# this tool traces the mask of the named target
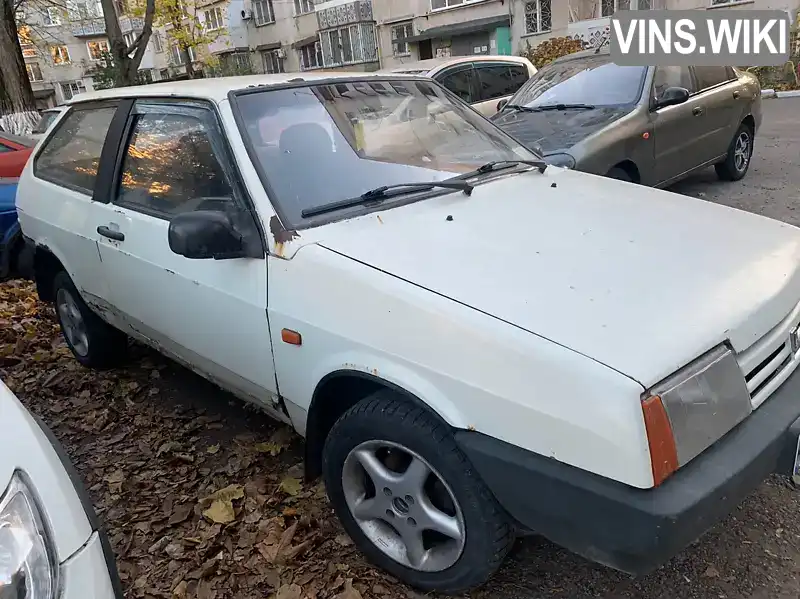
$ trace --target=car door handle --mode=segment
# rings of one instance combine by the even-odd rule
[[[125,235],[118,231],[113,230],[106,226],[97,226],[97,232],[101,235],[110,239],[118,241],[124,241]]]
[[[737,91],[733,91],[733,95],[734,99],[738,99],[740,96],[740,91],[736,90]]]
[[[704,112],[702,107],[694,107],[692,111],[692,113],[694,116],[698,116],[703,114],[703,112]]]

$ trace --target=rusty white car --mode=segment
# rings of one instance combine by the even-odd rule
[[[178,82],[99,91],[76,97],[35,151],[20,179],[17,202],[22,231],[32,249],[39,298],[54,303],[63,333],[76,359],[88,367],[110,367],[124,359],[129,336],[152,346],[290,425],[306,438],[305,470],[310,480],[322,474],[332,506],[359,549],[373,562],[414,587],[457,594],[481,584],[499,567],[517,535],[536,532],[591,560],[635,575],[651,571],[692,542],[774,471],[790,477],[797,464],[800,429],[800,230],[790,225],[693,198],[555,166],[524,147],[431,78],[400,74],[304,73]],[[389,117],[411,97],[415,117],[403,123]]]

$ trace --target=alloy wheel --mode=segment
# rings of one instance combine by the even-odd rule
[[[88,355],[89,347],[88,335],[86,325],[77,303],[70,292],[64,288],[60,288],[57,293],[56,300],[56,305],[60,318],[60,322],[65,336],[74,350],[79,356],[84,357]]]

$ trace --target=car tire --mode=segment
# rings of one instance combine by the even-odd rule
[[[611,169],[610,169],[606,176],[610,178],[630,182],[634,182],[631,176],[628,172],[621,168],[616,167]]]
[[[727,155],[724,161],[715,165],[715,169],[719,178],[726,181],[737,181],[743,178],[746,174],[749,168],[753,152],[753,147],[754,135],[752,129],[743,122],[738,129],[729,147]]]
[[[126,335],[105,322],[88,307],[81,297],[71,279],[66,272],[62,271],[55,276],[53,294],[57,318],[65,341],[77,360],[84,366],[97,369],[109,368],[119,363],[125,356],[129,340]]]
[[[449,428],[422,408],[408,402],[391,390],[381,390],[358,403],[338,419],[327,437],[323,453],[323,476],[329,498],[348,535],[368,559],[400,580],[420,590],[454,594],[479,586],[489,579],[502,563],[515,542],[515,530],[510,520],[457,445]]]

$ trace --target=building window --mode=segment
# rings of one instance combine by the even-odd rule
[[[483,0],[431,0],[431,10],[439,10],[447,8],[455,7],[481,1]]]
[[[155,52],[159,53],[163,52],[163,43],[160,32],[154,31],[152,34],[152,40]]]
[[[404,39],[414,35],[413,22],[410,22],[397,25],[391,27],[391,35],[393,47],[393,52],[394,56],[404,56],[410,54],[409,44],[404,41],[395,41]]]
[[[28,58],[36,57],[39,54],[34,44],[24,44],[20,43],[21,46],[23,57]]]
[[[253,7],[253,13],[256,26],[264,25],[275,22],[275,20],[272,0],[254,0],[252,5]]]
[[[285,72],[282,60],[279,55],[280,50],[270,50],[268,51],[263,51],[262,56],[264,67],[264,73],[271,74],[283,73]]]
[[[40,82],[44,80],[42,72],[39,63],[26,63],[26,69],[28,77],[31,82]]]
[[[300,58],[301,70],[306,70],[323,67],[323,62],[322,51],[320,42],[316,42],[300,47],[298,51]]]
[[[296,16],[312,12],[314,11],[314,0],[294,0],[295,14]]]
[[[69,52],[66,46],[51,46],[50,51],[52,59],[54,65],[63,65],[71,63]]]
[[[44,26],[54,26],[61,25],[62,19],[61,13],[61,9],[57,7],[47,7],[43,15]]]
[[[103,59],[103,55],[110,52],[109,43],[105,40],[101,40],[99,41],[93,41],[87,42],[87,47],[90,59],[96,61]]]
[[[528,0],[525,5],[525,22],[526,34],[535,34],[550,31],[552,26],[551,9],[551,0]]]
[[[168,80],[170,76],[169,71],[169,69],[162,69],[160,72],[160,80]]]
[[[611,17],[618,10],[631,10],[631,0],[601,0],[600,5],[601,17]]]
[[[74,81],[76,82],[61,83],[61,89],[65,100],[70,100],[76,95],[82,93],[86,91],[84,84],[80,81]]]
[[[177,65],[183,65],[184,63],[182,50],[178,44],[174,44],[171,48],[170,53],[170,63]],[[195,54],[193,48],[189,47],[188,52],[189,58],[191,62],[195,62]]]
[[[323,46],[324,67],[377,61],[377,44],[374,25],[369,23],[363,23],[342,28],[327,31],[320,33]]]
[[[125,16],[128,12],[128,8],[126,0],[113,0],[114,7],[119,16]]]
[[[223,28],[224,24],[222,11],[220,7],[216,7],[204,12],[205,20],[205,29],[208,31],[214,31]]]
[[[78,21],[102,18],[104,14],[99,0],[77,1],[68,0],[66,4],[68,16],[70,21]]]

